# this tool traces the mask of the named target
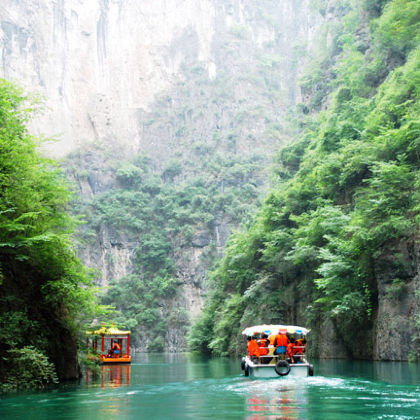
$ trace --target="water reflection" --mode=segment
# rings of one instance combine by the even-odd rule
[[[130,386],[130,381],[131,365],[103,365],[99,374],[92,370],[87,369],[85,377],[86,383],[87,385],[92,384],[97,384],[100,380],[102,388],[116,388],[124,386]]]
[[[420,418],[420,365],[410,365],[402,363],[381,363],[334,361],[315,361],[315,376],[306,378],[292,378],[258,379],[245,377],[240,368],[240,359],[211,359],[193,355],[137,355],[131,365],[102,366],[99,374],[87,373],[81,381],[65,383],[40,391],[26,391],[0,396],[0,418],[34,420],[64,419],[69,420],[93,420],[107,418],[122,420],[154,419],[161,420],[166,419],[177,420],[215,418],[226,420],[273,420],[285,419],[336,420],[340,418],[347,420],[361,420],[395,419],[414,420]]]
[[[249,389],[250,396],[246,399],[246,410],[250,414],[245,418],[249,420],[299,419],[306,418],[301,416],[306,412],[307,402],[305,381],[293,379],[288,380],[268,380],[251,382]]]

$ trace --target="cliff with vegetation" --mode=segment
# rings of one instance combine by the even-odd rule
[[[3,63],[6,76],[22,78],[28,65],[34,72],[31,88],[38,83],[39,90],[46,94],[53,113],[45,110],[44,129],[60,128],[64,132],[62,140],[51,146],[57,155],[72,149],[63,165],[77,186],[78,197],[74,205],[74,214],[84,214],[87,224],[79,231],[83,241],[78,253],[89,266],[98,268],[97,283],[103,290],[103,301],[116,307],[122,313],[113,320],[133,330],[133,345],[137,348],[153,350],[186,350],[186,331],[190,322],[201,312],[207,271],[222,254],[229,232],[254,212],[267,188],[269,167],[274,151],[289,141],[299,129],[289,115],[289,107],[302,100],[302,91],[297,83],[322,16],[312,10],[307,0],[268,1],[258,2],[239,0],[192,1],[167,2],[93,1],[88,9],[78,1],[60,2],[45,6],[34,0],[29,9],[10,1],[2,21],[3,40],[8,51]],[[46,75],[45,61],[51,64],[51,76]],[[24,18],[18,22],[14,18],[18,11]],[[42,10],[45,20],[36,18]]]
[[[55,162],[42,156],[39,149],[41,141],[30,135],[26,125],[37,105],[33,98],[24,94],[20,89],[0,78],[0,283],[0,390],[6,388],[44,386],[61,378],[77,378],[79,374],[77,343],[78,334],[84,321],[95,314],[96,304],[91,286],[92,277],[76,256],[72,236],[77,221],[65,211],[72,197],[66,178]]]
[[[55,156],[64,157],[70,152],[94,142],[107,146],[116,143],[127,148],[128,153],[142,150],[157,156],[163,151],[165,155],[178,147],[163,141],[164,137],[178,142],[174,135],[179,128],[170,127],[170,121],[160,121],[164,126],[160,131],[150,125],[156,94],[161,97],[175,85],[199,73],[202,81],[213,80],[213,87],[219,82],[226,83],[225,97],[231,96],[233,88],[238,99],[234,112],[246,117],[259,112],[251,103],[259,103],[261,98],[246,96],[254,85],[269,82],[273,92],[260,104],[263,109],[275,92],[281,97],[300,96],[293,79],[300,64],[295,53],[306,49],[305,42],[312,39],[318,18],[308,11],[308,0],[261,1],[256,3],[249,0],[143,0],[94,0],[87,2],[72,0],[48,2],[33,0],[22,2],[4,0],[0,9],[0,44],[2,48],[0,75],[8,80],[15,79],[26,88],[44,95],[46,102],[45,113],[30,125],[34,131],[57,137],[57,142],[48,147]],[[208,104],[213,116],[204,128],[219,126],[230,120],[221,100],[217,97],[211,99]],[[185,91],[185,116],[189,124],[188,108],[195,105],[194,99],[203,99],[200,95],[195,98]],[[152,128],[158,141],[149,142],[144,133]],[[236,73],[239,84],[230,84],[228,78],[231,73]],[[173,97],[163,104],[170,108],[180,98]],[[257,63],[264,72],[257,77],[254,70]],[[248,103],[239,102],[239,98],[254,99]],[[204,84],[202,90],[209,93]]]
[[[46,106],[41,117],[29,122],[31,130],[59,136],[58,142],[48,144],[48,152],[65,158],[62,165],[76,187],[72,213],[84,219],[77,252],[88,266],[94,267],[102,301],[120,310],[113,320],[133,330],[133,346],[151,351],[187,349],[186,334],[190,323],[198,318],[189,334],[189,348],[226,355],[236,353],[244,344],[239,334],[243,327],[256,322],[305,324],[312,329],[312,353],[317,356],[396,360],[416,359],[419,355],[418,202],[419,28],[420,14],[418,0],[262,0],[154,1],[114,0],[42,2],[38,0],[23,2],[5,1],[0,9],[1,75],[46,96]],[[54,355],[54,331],[71,331],[72,296],[78,299],[82,279],[69,268],[85,273],[72,253],[64,272],[57,270],[52,278],[63,282],[52,318],[61,327],[48,332],[40,348]],[[18,290],[16,278],[42,285],[26,297],[30,313],[39,314],[38,301],[50,304],[52,280],[41,271],[55,265],[42,259],[42,269],[31,269],[26,253],[18,267],[31,275],[16,274],[4,260],[3,289]],[[15,321],[49,330],[43,316],[33,319],[4,293],[6,313],[20,312]],[[65,204],[49,195],[35,194],[50,210]],[[19,223],[37,219],[39,212],[28,207]],[[66,233],[69,226],[58,223],[51,228]],[[3,217],[15,214],[4,208]],[[39,236],[50,245],[50,236]]]
[[[297,82],[322,17],[307,0],[265,1],[256,3],[248,0],[175,1],[91,1],[88,5],[75,0],[47,3],[33,0],[25,3],[6,1],[0,12],[0,37],[3,47],[1,72],[7,78],[15,78],[27,88],[42,93],[47,98],[45,111],[31,126],[32,130],[58,136],[58,142],[48,144],[47,150],[55,156],[66,156],[64,165],[78,192],[73,211],[75,215],[84,214],[87,223],[79,231],[82,242],[78,252],[85,263],[98,269],[96,282],[102,289],[103,301],[116,307],[122,313],[113,320],[134,330],[133,343],[137,348],[153,350],[186,350],[185,334],[189,324],[201,312],[207,271],[222,254],[229,232],[254,212],[267,188],[269,164],[274,151],[289,141],[299,129],[288,115],[290,106],[302,100],[302,92]]]
[[[349,357],[380,360],[416,360],[420,354],[419,246],[419,127],[420,95],[420,3],[412,0],[349,0],[332,2],[318,1],[319,11],[328,17],[324,23],[325,43],[320,45],[316,56],[301,83],[308,100],[297,106],[304,132],[278,153],[275,166],[276,184],[251,222],[229,239],[225,257],[212,273],[212,289],[201,318],[192,328],[189,341],[192,348],[217,354],[235,354],[241,346],[240,332],[244,326],[264,321],[304,324],[312,328],[311,354],[321,357]]]

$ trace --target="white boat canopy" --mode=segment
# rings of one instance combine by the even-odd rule
[[[242,334],[248,336],[253,335],[257,333],[264,333],[268,335],[271,334],[276,334],[280,332],[284,334],[288,333],[293,334],[295,333],[298,334],[306,335],[311,331],[305,328],[297,326],[279,325],[269,325],[263,324],[265,325],[259,325],[245,328],[242,332]]]

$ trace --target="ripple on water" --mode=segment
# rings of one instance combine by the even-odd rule
[[[241,378],[244,379],[226,385],[226,391],[235,392],[239,394],[245,394],[259,392],[278,394],[283,392],[310,387],[324,387],[328,389],[333,388],[345,388],[345,380],[338,378],[315,377],[305,378],[297,378],[292,377],[288,378],[256,379]]]
[[[332,369],[326,369],[327,361],[323,367],[325,375],[305,378],[295,378],[257,379],[247,378],[240,372],[238,364],[232,365],[224,359],[216,359],[203,365],[209,369],[195,369],[195,364],[178,364],[168,371],[167,364],[155,363],[164,359],[150,357],[150,369],[146,369],[144,364],[132,364],[130,377],[119,386],[115,382],[93,381],[84,383],[79,387],[67,387],[46,393],[12,396],[0,401],[2,418],[33,420],[47,420],[54,418],[73,420],[88,420],[111,417],[123,420],[134,420],[140,418],[177,420],[215,418],[226,420],[246,419],[251,420],[297,419],[324,420],[395,419],[412,420],[420,418],[420,393],[419,380],[393,383],[370,380],[365,376],[352,377],[353,372],[349,367],[348,376],[338,374]],[[385,379],[393,375],[388,374]]]
[[[384,383],[378,383],[358,379],[315,376],[303,379],[296,378],[266,379],[259,380],[247,378],[243,380],[234,381],[226,386],[224,390],[246,397],[246,410],[252,414],[246,419],[281,419],[285,418],[336,419],[338,413],[342,413],[342,419],[356,419],[360,418],[375,419],[381,418],[416,419],[420,418],[420,412],[419,387],[402,386],[400,390],[393,385]],[[407,415],[392,416],[394,411],[403,412]],[[417,413],[412,415],[407,413]]]

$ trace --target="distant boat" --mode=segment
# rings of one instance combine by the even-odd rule
[[[244,371],[246,376],[250,376],[258,378],[270,378],[281,377],[289,375],[295,377],[302,377],[313,376],[313,365],[309,364],[306,358],[306,336],[311,331],[302,327],[283,325],[257,325],[245,329],[242,334],[248,337],[252,337],[259,341],[264,335],[269,336],[275,334],[285,335],[296,343],[296,345],[291,344],[289,350],[292,354],[287,354],[287,350],[286,346],[279,346],[269,345],[265,347],[260,347],[257,351],[258,355],[247,355],[242,358],[241,367]]]
[[[89,357],[103,364],[112,364],[131,363],[130,348],[130,337],[131,331],[122,331],[115,328],[107,328],[103,325],[99,330],[93,331],[86,331],[87,339],[87,349],[90,356]]]

